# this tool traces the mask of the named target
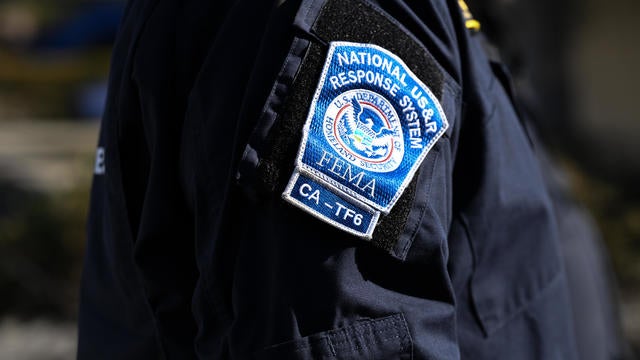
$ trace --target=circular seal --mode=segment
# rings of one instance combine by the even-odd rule
[[[385,173],[393,171],[401,164],[404,153],[404,145],[402,129],[398,116],[391,103],[382,96],[372,91],[363,89],[354,89],[342,93],[333,99],[329,105],[324,116],[323,131],[326,140],[341,157],[350,163],[369,171]]]

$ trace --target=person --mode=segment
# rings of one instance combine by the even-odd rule
[[[81,291],[78,359],[154,359],[159,358],[256,359],[577,359],[568,284],[559,247],[557,215],[537,157],[538,150],[514,104],[514,95],[504,68],[484,52],[482,34],[467,8],[452,0],[421,2],[395,0],[181,1],[129,1],[113,54],[108,99],[100,133],[88,226],[88,240]]]

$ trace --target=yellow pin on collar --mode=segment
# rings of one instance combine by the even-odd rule
[[[464,0],[458,0],[459,7],[461,8],[465,21],[465,25],[467,29],[471,30],[476,32],[479,31],[481,26],[479,22],[474,18]]]

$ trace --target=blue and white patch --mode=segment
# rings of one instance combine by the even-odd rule
[[[437,99],[425,84],[417,78],[400,58],[378,45],[343,42],[331,42],[321,77],[313,99],[303,132],[303,137],[296,161],[296,169],[283,195],[286,200],[341,229],[362,237],[370,238],[380,213],[387,214],[399,198],[429,151],[446,130],[449,124]],[[310,205],[296,192],[302,189],[301,179],[314,183],[314,187],[321,187],[320,193],[325,197],[334,196],[349,203],[353,211],[359,210],[368,215],[361,218],[373,222],[365,228],[328,215],[325,208]]]

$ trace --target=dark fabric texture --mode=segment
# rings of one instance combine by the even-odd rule
[[[87,252],[81,292],[79,354],[80,359],[248,359],[255,358],[302,359],[460,359],[576,359],[571,314],[554,208],[533,148],[501,74],[495,74],[477,38],[466,29],[457,1],[404,2],[400,0],[196,1],[147,0],[130,2],[114,52],[109,95],[99,143],[106,153],[106,173],[95,175],[89,216]],[[282,200],[282,188],[291,174],[304,120],[330,40],[374,42],[397,54],[437,94],[451,127],[429,152],[395,213],[382,220],[373,245],[317,220]]]

